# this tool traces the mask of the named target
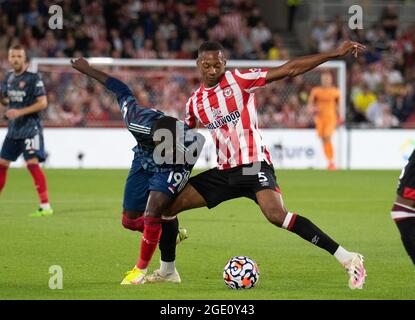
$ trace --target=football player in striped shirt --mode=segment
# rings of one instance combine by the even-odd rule
[[[13,69],[7,73],[4,83],[1,85],[0,98],[0,103],[8,107],[4,115],[8,122],[8,130],[0,154],[0,194],[5,186],[7,176],[7,172],[11,162],[15,161],[22,153],[28,169],[32,176],[38,195],[40,202],[38,210],[31,214],[32,217],[39,217],[54,214],[49,202],[46,176],[38,163],[45,161],[46,156],[44,146],[42,123],[40,115],[41,111],[47,108],[47,97],[43,82],[38,74],[27,71],[28,65],[28,60],[24,48],[19,45],[14,45],[9,50],[8,55],[8,59]]]
[[[409,159],[400,176],[396,199],[391,212],[392,219],[394,220],[401,235],[401,239],[406,250],[414,265],[415,265],[415,149]]]
[[[357,42],[345,41],[340,47],[330,52],[301,57],[291,60],[279,67],[268,69],[257,69],[225,71],[226,62],[223,47],[218,42],[205,42],[199,48],[197,64],[202,80],[201,86],[193,92],[186,105],[186,124],[191,128],[195,128],[198,123],[209,130],[216,145],[218,167],[204,172],[191,178],[185,189],[174,202],[169,214],[174,215],[182,211],[206,206],[212,208],[225,201],[240,197],[246,197],[254,200],[270,223],[295,233],[299,236],[333,255],[346,270],[349,277],[349,288],[362,290],[366,275],[362,254],[347,251],[328,236],[308,219],[298,214],[286,210],[277,182],[270,155],[263,141],[258,127],[255,91],[269,83],[288,77],[294,77],[308,71],[329,60],[339,58],[352,52],[356,57],[365,47]],[[162,281],[162,274],[153,274],[148,277],[148,281]]]
[[[126,285],[144,283],[148,265],[158,243],[161,253],[161,270],[169,282],[180,283],[181,279],[175,267],[176,242],[182,241],[186,237],[185,230],[179,231],[177,218],[173,217],[162,219],[162,215],[185,186],[205,140],[202,135],[191,130],[184,123],[157,110],[140,106],[128,86],[119,80],[105,73],[90,66],[86,59],[80,58],[72,61],[73,68],[98,81],[115,94],[126,126],[138,143],[133,150],[135,154],[125,187],[123,207],[122,224],[125,228],[143,233],[141,243],[139,259],[133,269],[127,273],[121,284]]]

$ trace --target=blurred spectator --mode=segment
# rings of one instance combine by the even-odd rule
[[[415,114],[415,100],[414,85],[409,84],[400,89],[398,93],[395,98],[392,110],[393,114],[397,117],[400,122],[403,123],[413,114]]]
[[[375,91],[379,89],[382,85],[383,81],[381,73],[378,70],[376,64],[373,63],[369,65],[368,70],[366,70],[363,74],[363,79],[365,83],[371,91]]]
[[[64,12],[64,31],[51,31],[48,27],[49,14],[47,10],[50,0],[27,0],[24,6],[21,1],[15,6],[7,5],[6,1],[0,1],[0,71],[8,70],[7,49],[13,43],[20,42],[27,47],[29,57],[69,57],[88,56],[141,59],[193,59],[197,57],[197,49],[204,40],[211,39],[221,41],[225,47],[228,58],[250,60],[289,60],[289,52],[280,35],[267,26],[255,1],[249,0],[187,0],[183,1],[161,0],[60,1]],[[347,107],[352,120],[365,126],[375,109],[376,96],[382,91],[390,107],[384,108],[383,117],[379,116],[379,126],[395,126],[394,115],[402,126],[415,118],[415,25],[402,26],[399,17],[399,6],[391,4],[386,6],[376,22],[368,28],[352,31],[347,28],[347,23],[338,15],[326,21],[316,21],[309,31],[310,53],[325,52],[333,49],[346,39],[354,39],[366,44],[368,50],[357,60],[348,59],[348,78]],[[48,90],[50,106],[44,116],[48,125],[122,125],[117,107],[112,96],[66,68],[57,69],[41,66],[41,72]],[[198,76],[194,69],[115,67],[110,70],[134,87],[135,96],[144,105],[150,107],[155,106],[170,114],[180,116],[183,112],[187,97],[198,83]],[[319,71],[312,71],[303,76],[281,81],[262,89],[258,97],[259,125],[267,127],[309,127],[313,125],[305,107],[308,95],[314,85],[318,85]],[[298,0],[286,1],[295,5]],[[1,126],[6,124],[0,119]]]
[[[396,126],[400,123],[395,116],[391,114],[391,107],[386,97],[385,93],[380,93],[377,98],[377,100],[371,103],[368,107],[366,112],[366,116],[367,120],[373,124],[377,128],[384,128]]]
[[[288,19],[288,27],[289,31],[292,31],[293,29],[294,24],[298,7],[301,4],[302,0],[287,0],[288,10],[289,10]]]
[[[354,110],[355,108],[357,118],[354,121],[361,122],[366,120],[366,113],[369,107],[372,103],[376,101],[376,96],[370,89],[369,87],[365,82],[362,86],[362,91],[356,94],[354,101],[353,100],[354,106]]]
[[[252,27],[251,36],[251,41],[255,44],[263,44],[271,39],[272,35],[270,31],[266,26],[264,21],[260,20],[258,23],[253,29]]]
[[[310,45],[312,50],[310,51],[315,52],[319,51],[320,43],[324,38],[326,34],[326,26],[324,22],[320,20],[318,20],[314,22],[314,26],[313,26],[310,39],[311,41]]]
[[[271,47],[268,50],[268,54],[267,56],[268,60],[284,60],[288,59],[288,52],[284,47],[280,37],[276,35],[274,35]]]
[[[399,25],[399,20],[396,6],[393,4],[388,4],[383,10],[381,17],[381,22],[383,29],[389,38],[390,39],[395,39],[397,29]]]

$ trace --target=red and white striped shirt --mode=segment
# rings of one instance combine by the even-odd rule
[[[194,128],[197,121],[202,123],[209,130],[216,145],[218,169],[226,169],[259,161],[265,161],[272,165],[271,157],[264,144],[258,128],[256,101],[254,91],[266,84],[267,69],[250,69],[245,71],[234,70],[234,72],[226,71],[219,83],[211,88],[205,88],[203,84],[191,95],[186,105],[186,113],[185,122],[189,127]]]

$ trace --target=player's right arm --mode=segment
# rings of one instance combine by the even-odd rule
[[[117,97],[118,102],[121,107],[127,97],[134,97],[131,91],[127,85],[121,81],[111,76],[106,73],[95,68],[91,66],[85,58],[79,58],[75,60],[71,60],[72,67],[82,73],[90,77],[95,79],[105,86],[109,90],[113,92]]]
[[[110,76],[104,72],[101,71],[91,66],[90,65],[87,60],[82,57],[80,58],[71,60],[72,67],[82,73],[90,77],[95,79],[104,85]]]
[[[0,88],[0,105],[1,106],[5,107],[9,104],[9,100],[7,97],[7,89],[6,91],[7,85],[7,77],[6,75],[6,79],[3,84]],[[1,113],[3,119],[7,120],[7,116],[5,114]],[[2,108],[0,107],[0,112]]]
[[[4,106],[8,105],[9,101],[7,97],[4,97],[0,92],[0,104]]]
[[[7,96],[7,77],[6,75],[6,79],[3,84],[0,88],[0,104],[4,106],[7,106],[9,104],[9,100]]]

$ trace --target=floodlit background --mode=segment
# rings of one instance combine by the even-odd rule
[[[31,61],[29,69],[42,74],[48,97],[48,109],[43,112],[45,142],[48,155],[45,167],[54,215],[34,220],[27,216],[38,204],[35,190],[22,160],[17,161],[9,172],[7,184],[0,197],[0,299],[324,299],[415,299],[415,280],[413,267],[401,243],[399,232],[390,217],[390,209],[395,198],[399,173],[415,146],[415,1],[358,0],[188,0],[12,1],[0,0],[0,82],[9,68],[7,60],[8,47],[16,43],[24,45]],[[272,154],[285,203],[292,211],[308,217],[346,248],[365,254],[368,277],[364,291],[348,290],[346,274],[333,258],[293,234],[277,229],[267,222],[252,201],[243,198],[230,201],[210,211],[205,208],[179,214],[180,224],[189,230],[190,237],[178,247],[177,264],[183,283],[126,288],[119,285],[124,273],[131,268],[138,254],[140,235],[123,229],[120,221],[124,183],[133,155],[134,139],[124,127],[115,99],[99,84],[73,71],[69,66],[69,58],[86,56],[97,66],[128,83],[140,104],[160,109],[170,115],[182,118],[186,101],[199,82],[195,61],[198,46],[205,40],[216,40],[225,45],[229,68],[272,67],[297,56],[332,50],[347,38],[364,43],[369,49],[360,57],[330,62],[304,75],[270,84],[257,92],[259,122],[264,140]],[[306,103],[311,89],[319,84],[321,70],[329,70],[341,92],[340,108],[344,123],[340,124],[333,138],[336,164],[339,169],[370,169],[326,171],[327,164]],[[223,266],[232,256],[247,255],[259,264],[261,276],[257,287],[247,291],[232,291],[222,281]],[[209,140],[194,173],[215,166],[216,157],[213,143]],[[61,266],[63,274],[63,289],[50,289],[50,266]],[[49,7],[58,4],[63,12],[62,29],[51,29]],[[0,141],[6,136],[7,122],[0,116]],[[149,270],[158,268],[158,249]],[[350,29],[361,22],[363,29]]]
[[[47,89],[49,105],[43,116],[46,127],[59,129],[45,131],[47,148],[49,155],[47,166],[57,168],[79,167],[102,168],[126,168],[129,164],[128,155],[120,151],[135,142],[124,130],[114,129],[103,134],[114,138],[100,142],[101,131],[65,130],[61,128],[115,128],[123,126],[118,107],[111,96],[97,82],[88,80],[68,67],[68,58],[81,56],[90,57],[110,57],[114,59],[101,59],[101,67],[128,82],[141,105],[159,108],[170,115],[181,118],[187,99],[198,84],[198,75],[194,67],[197,48],[205,40],[218,40],[224,45],[231,67],[243,68],[251,66],[277,66],[284,60],[298,56],[331,50],[347,38],[359,41],[368,46],[368,51],[357,60],[352,58],[327,64],[323,68],[331,71],[341,92],[341,113],[345,122],[334,137],[337,166],[341,168],[388,169],[402,167],[414,147],[415,109],[415,26],[414,21],[415,3],[411,1],[324,1],[320,0],[260,1],[245,0],[153,1],[29,1],[0,1],[0,81],[8,68],[7,47],[18,42],[27,47],[27,52],[31,58],[31,69],[41,72]],[[313,116],[306,108],[308,96],[312,88],[320,83],[321,68],[292,79],[286,79],[263,88],[257,96],[260,127],[277,131],[264,131],[265,140],[277,164],[284,168],[325,168],[323,151],[313,129]],[[62,29],[49,29],[49,23],[53,15],[48,13],[49,6],[59,4],[63,14]],[[125,141],[118,153],[106,154],[107,162],[100,161],[106,144],[113,145],[117,141]],[[214,148],[209,146],[208,154],[199,161],[198,168],[215,166]],[[78,142],[76,146],[63,148],[58,144],[69,144],[72,133]],[[83,163],[77,162],[79,152],[85,155]],[[0,126],[5,127],[7,122],[0,120]],[[362,13],[360,23],[356,14]],[[356,11],[355,4],[360,6],[361,10]],[[6,134],[0,129],[0,138]]]

